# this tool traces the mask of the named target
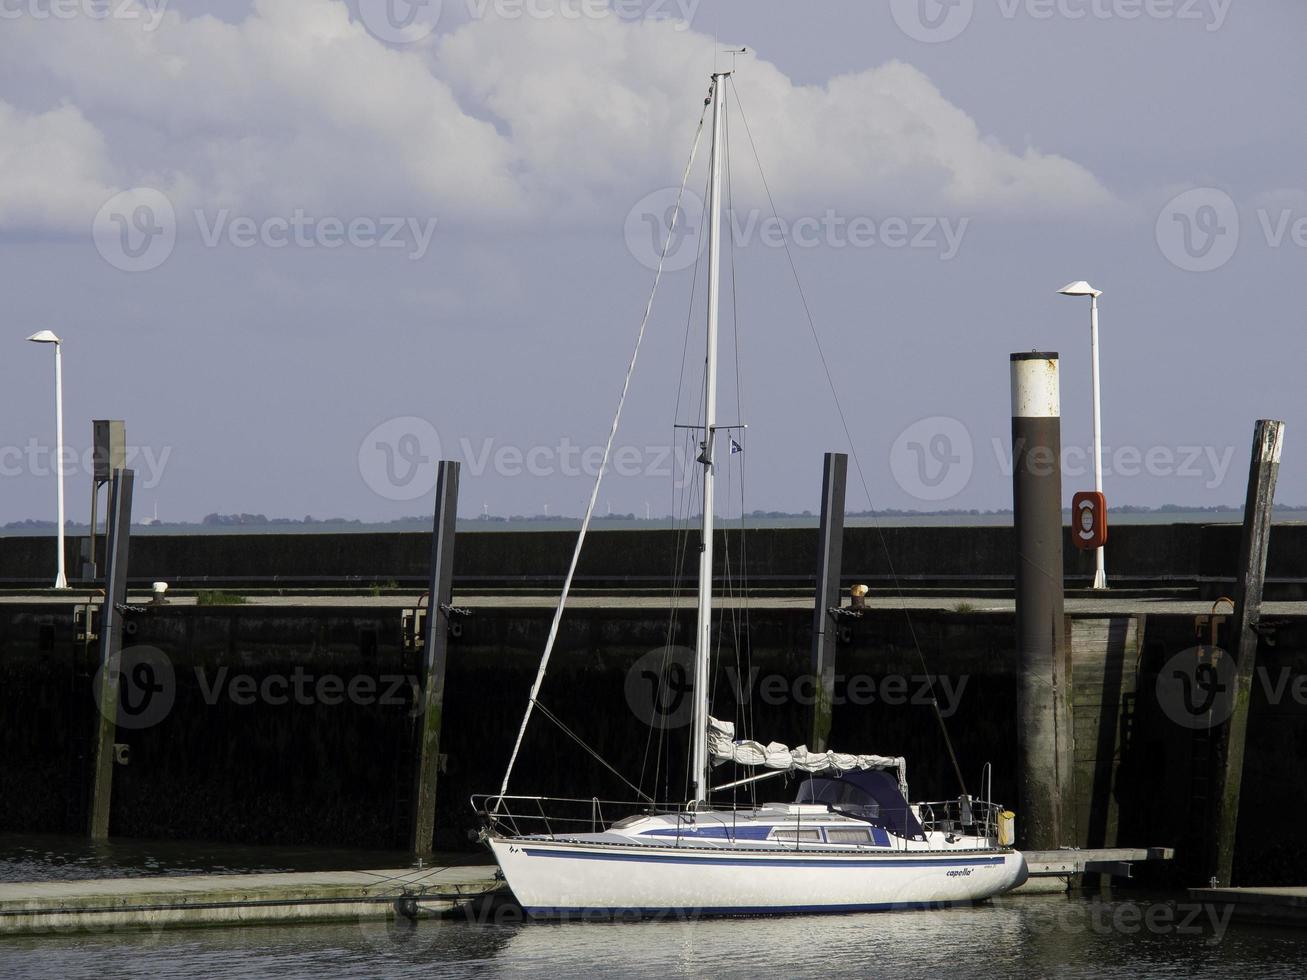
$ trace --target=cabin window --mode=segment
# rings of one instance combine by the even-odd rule
[[[773,831],[773,840],[797,842],[821,842],[820,830],[814,829],[808,830],[804,829],[783,828]]]
[[[848,844],[869,845],[871,841],[870,831],[865,828],[826,828],[826,837],[828,842],[834,844]]]

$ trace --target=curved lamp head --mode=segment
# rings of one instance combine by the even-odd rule
[[[1102,291],[1093,288],[1088,282],[1081,280],[1069,284],[1058,291],[1060,294],[1070,296],[1091,296],[1096,298],[1102,295]]]
[[[48,344],[58,344],[62,343],[59,337],[49,330],[43,330],[27,338],[29,342]]]

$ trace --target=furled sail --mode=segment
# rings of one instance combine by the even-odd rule
[[[873,769],[896,770],[901,793],[907,796],[906,758],[833,752],[810,752],[805,745],[792,749],[780,743],[772,742],[765,745],[753,740],[735,740],[735,724],[709,717],[708,746],[713,764],[734,763],[747,766],[760,766],[770,769],[813,773],[833,771],[838,772]]]

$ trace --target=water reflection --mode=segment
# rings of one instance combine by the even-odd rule
[[[1116,899],[1034,896],[999,900],[984,906],[952,910],[810,918],[695,921],[612,925],[566,924],[518,928],[496,960],[499,973],[526,973],[543,966],[565,973],[585,972],[598,962],[615,970],[676,976],[737,975],[961,976],[983,972],[986,977],[1143,975],[1147,976],[1300,977],[1302,957],[1307,954],[1307,937],[1288,931],[1256,930],[1231,924],[1228,915],[1169,899]]]
[[[282,980],[329,976],[383,976],[388,978],[629,976],[688,977],[892,976],[905,977],[1154,977],[1285,978],[1301,976],[1307,957],[1307,933],[1232,923],[1224,911],[1189,904],[1182,898],[1129,893],[1107,896],[1039,896],[1002,898],[979,907],[934,911],[812,917],[622,922],[530,923],[513,906],[487,905],[442,921],[401,922],[358,921],[327,925],[63,934],[0,939],[0,976],[102,980],[108,977],[163,976],[259,978],[275,976]],[[403,866],[408,862],[398,854],[117,842],[100,847],[66,838],[0,837],[0,881],[44,880],[201,871],[303,870]]]
[[[107,976],[177,975],[234,978],[350,976],[420,977],[517,976],[816,976],[1155,977],[1286,978],[1300,976],[1307,953],[1307,936],[1294,930],[1260,929],[1220,920],[1169,897],[1093,898],[1034,896],[1004,899],[982,907],[939,911],[812,917],[622,923],[525,923],[508,919],[426,921],[415,924],[370,922],[289,928],[249,928],[22,938],[0,944],[0,975],[102,979]]]

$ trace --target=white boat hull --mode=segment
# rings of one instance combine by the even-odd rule
[[[733,915],[844,912],[927,907],[979,901],[1023,884],[1028,870],[1020,853],[1009,850],[957,851],[836,852],[809,850],[750,850],[730,848],[604,844],[512,838],[490,838],[490,844],[513,893],[528,914],[539,917],[596,914],[660,914],[681,912],[708,915]]]

